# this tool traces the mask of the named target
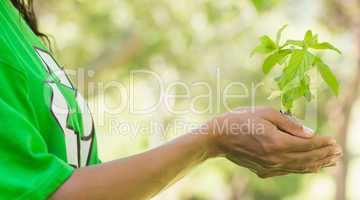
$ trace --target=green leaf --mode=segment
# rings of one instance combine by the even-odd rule
[[[305,74],[304,78],[302,79],[300,83],[301,83],[301,86],[303,90],[303,95],[308,102],[310,102],[312,98],[312,96],[310,88],[310,78],[309,76]]]
[[[273,50],[267,48],[262,45],[259,45],[255,47],[251,53],[250,57],[251,55],[251,57],[255,54],[257,53],[262,54],[267,54],[272,52]]]
[[[308,30],[305,35],[304,38],[304,43],[306,46],[310,46],[312,41],[313,35],[312,36],[312,31],[310,30]]]
[[[292,106],[293,108],[293,103],[297,98],[301,97],[303,93],[301,87],[296,87],[294,88],[293,88],[284,92],[281,98],[282,104],[286,109],[287,110],[291,110]]]
[[[312,45],[318,44],[318,34],[315,34],[312,39],[310,46],[314,46]]]
[[[315,61],[315,57],[317,57],[308,51],[305,51],[304,62],[304,73],[313,67]]]
[[[304,79],[300,81],[300,85],[291,87],[291,88],[286,89],[282,96],[281,101],[282,99],[282,104],[287,110],[291,110],[291,109],[293,106],[294,101],[302,97],[305,97],[306,100],[310,101],[312,96],[310,90],[309,84],[306,79]]]
[[[287,46],[290,45],[301,47],[305,46],[304,45],[304,42],[299,40],[287,40],[283,46],[282,47],[282,48]]]
[[[260,38],[260,45],[259,45],[252,51],[251,56],[252,56],[256,53],[265,54],[270,53],[278,48],[277,47],[277,46],[271,38],[267,36],[263,36],[261,37]]]
[[[291,50],[287,49],[285,50],[281,50],[274,53],[266,58],[264,62],[262,67],[265,74],[268,74],[277,63],[278,65],[280,61],[281,61],[287,56],[291,53]]]
[[[279,88],[282,89],[290,82],[295,78],[297,73],[299,69],[299,67],[302,67],[303,61],[305,55],[305,51],[296,49],[291,55],[291,57],[288,66],[284,68],[282,76],[277,81]]]
[[[314,44],[311,46],[309,46],[313,49],[327,49],[335,51],[340,54],[341,54],[341,51],[337,48],[331,44],[327,42],[322,42],[324,43],[318,43]]]
[[[309,102],[311,102],[312,98],[312,95],[309,87],[307,90],[306,88],[304,95],[305,99]]]
[[[329,67],[329,66],[324,63],[319,59],[318,58],[316,65],[317,63],[317,68],[321,75],[323,80],[324,80],[333,92],[338,96],[339,92],[339,83],[335,76]]]
[[[261,12],[266,10],[272,7],[275,2],[274,0],[251,0],[251,1],[257,10],[257,11]]]
[[[280,65],[282,65],[288,60],[287,57],[289,56],[285,56],[285,57],[278,61],[279,66]],[[290,50],[290,49],[289,48],[289,50]],[[291,51],[292,51],[292,50],[291,49]]]
[[[270,49],[276,49],[277,47],[277,46],[273,40],[268,36],[264,36],[260,37],[260,40],[263,45]]]
[[[289,93],[284,93],[281,97],[281,103],[284,108],[285,106],[285,110],[290,111],[293,106],[293,101],[294,101],[291,94],[290,95],[290,91]]]
[[[276,43],[279,47],[281,38],[282,33],[287,27],[289,25],[286,24],[284,25],[278,30],[276,38]]]

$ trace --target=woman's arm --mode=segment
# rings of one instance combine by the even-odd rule
[[[210,158],[218,156],[224,156],[237,164],[248,168],[262,177],[267,177],[292,173],[305,173],[314,172],[325,166],[331,166],[335,164],[342,152],[331,137],[309,136],[303,128],[286,117],[271,109],[265,109],[258,109],[253,112],[246,109],[226,114],[212,120],[201,130],[180,137],[162,146],[138,155],[94,166],[76,169],[72,176],[52,195],[51,200],[64,199],[123,199],[130,200],[147,199],[155,195],[172,182],[183,175],[186,171]],[[256,130],[243,129],[244,125],[258,126]],[[289,134],[297,135],[296,137]],[[299,136],[308,138],[300,138]]]
[[[69,180],[55,193],[51,199],[122,199],[126,200],[139,199],[146,199],[154,195],[171,182],[183,175],[185,171],[202,162],[209,158],[211,154],[207,145],[206,136],[199,134],[187,134],[172,141],[164,145],[141,154],[118,160],[94,166],[77,169]]]

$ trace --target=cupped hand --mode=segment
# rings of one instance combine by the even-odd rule
[[[260,108],[241,108],[223,115],[215,118],[207,123],[207,132],[211,137],[212,144],[216,155],[220,155],[224,156],[238,165],[248,168],[262,178],[283,175],[290,173],[311,173],[318,172],[321,168],[335,166],[342,154],[340,146],[336,144],[336,140],[332,137],[326,136],[314,136],[311,129],[306,128],[290,117],[283,114],[271,108],[262,107]]]

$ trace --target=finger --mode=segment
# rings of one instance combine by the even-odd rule
[[[336,141],[334,137],[328,136],[315,136],[311,138],[307,139],[292,137],[285,133],[281,131],[278,131],[278,134],[281,134],[285,148],[287,148],[287,152],[304,152],[314,150],[323,147],[336,144]]]
[[[309,163],[316,162],[323,159],[330,157],[337,156],[342,156],[342,151],[340,145],[336,145],[331,145],[321,148],[306,152],[290,153],[288,155],[289,157],[296,158],[297,162],[291,162],[294,163]]]
[[[335,166],[339,161],[341,157],[342,156],[332,156],[334,157],[329,157],[321,160],[314,164],[307,167],[303,170],[304,173],[319,172],[320,170],[321,169],[325,167]]]
[[[290,172],[278,171],[272,171],[274,172],[270,172],[265,174],[257,174],[259,178],[263,178],[264,179],[277,176],[282,176],[290,174],[288,173]]]
[[[311,129],[302,125],[297,119],[293,117],[286,114],[284,114],[274,109],[270,108],[260,108],[257,112],[260,116],[261,117],[269,121],[279,128],[281,130],[295,136],[303,138],[309,138],[313,137],[314,133],[315,132]]]
[[[287,154],[290,158],[288,163],[284,165],[283,164],[283,168],[295,170],[313,169],[315,165],[316,166],[322,167],[321,163],[325,160],[325,162],[329,160],[336,159],[336,160],[342,156],[342,152],[340,147],[337,145],[333,145],[335,146],[330,146],[308,152],[292,154]]]
[[[254,173],[260,178],[264,178],[263,179],[276,176],[281,176],[289,174],[289,172],[277,169],[266,169],[262,166],[250,160],[246,159],[242,159],[241,163],[240,165],[247,168]],[[229,158],[229,160],[238,164],[240,163],[236,161],[239,159]]]
[[[337,166],[337,162],[333,163],[330,163],[326,165],[323,166],[323,168],[326,168],[333,167]]]

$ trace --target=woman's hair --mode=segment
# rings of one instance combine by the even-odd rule
[[[41,33],[38,28],[37,18],[36,17],[33,6],[33,0],[11,0],[11,1],[15,8],[19,11],[23,18],[32,30],[36,35],[42,37],[46,35],[42,33]]]
[[[25,21],[34,33],[39,37],[47,42],[49,47],[51,46],[50,43],[50,41],[47,35],[39,31],[38,26],[37,18],[34,11],[33,0],[11,0],[11,2],[16,9],[18,10]]]

